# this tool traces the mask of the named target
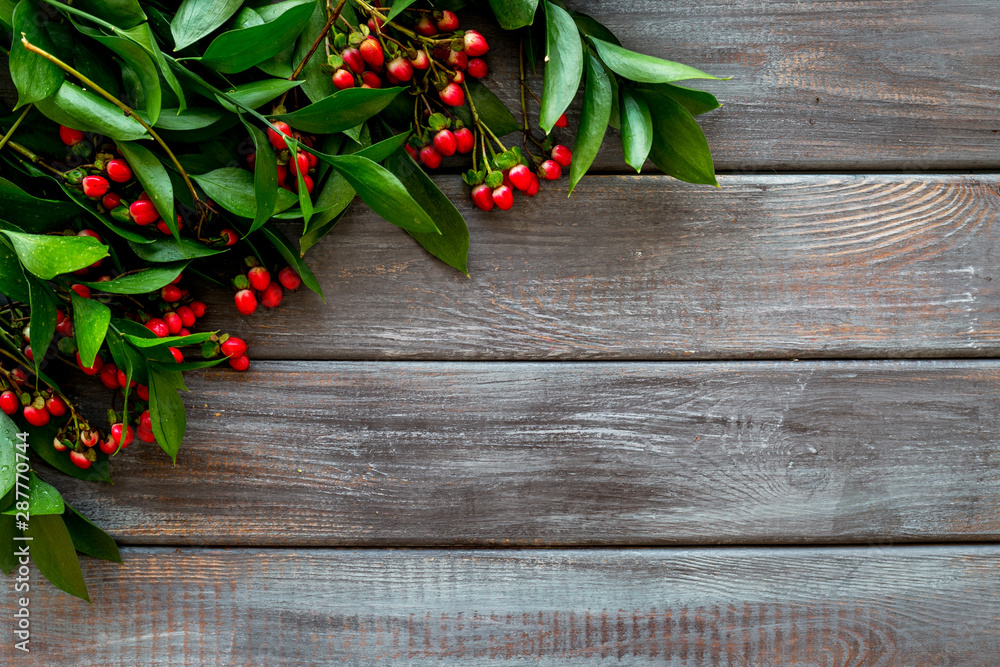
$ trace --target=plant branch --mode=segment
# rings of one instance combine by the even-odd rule
[[[24,110],[21,115],[16,121],[8,132],[0,141],[0,149],[2,149],[8,142],[33,106],[32,104],[29,104]]]
[[[347,0],[340,0],[329,17],[325,25],[319,34],[306,55],[293,72],[288,81],[295,81],[308,63],[321,43],[325,38],[328,32],[339,17]],[[280,100],[277,106],[283,106],[289,91],[285,91]]]
[[[28,149],[13,141],[7,141],[6,145],[17,152],[37,166],[43,167],[62,180],[65,174],[45,163],[43,159]]]

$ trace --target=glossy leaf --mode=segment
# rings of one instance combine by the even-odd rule
[[[644,83],[661,83],[692,79],[721,79],[690,66],[631,51],[617,45],[595,37],[590,37],[601,59],[612,71],[626,79]]]
[[[142,23],[127,30],[118,30],[115,34],[129,39],[140,45],[155,61],[163,78],[178,99],[179,109],[183,111],[186,107],[186,97],[183,89],[172,69],[168,65],[164,56],[159,47],[148,23]]]
[[[118,147],[123,157],[127,160],[135,175],[155,206],[160,215],[175,238],[179,240],[179,233],[174,206],[174,192],[172,183],[165,168],[156,155],[140,144],[128,142],[117,142]]]
[[[6,496],[16,484],[16,453],[15,444],[20,442],[18,436],[19,428],[7,414],[0,411],[0,498]]]
[[[165,369],[155,362],[149,362],[147,366],[149,394],[149,409],[153,432],[161,448],[170,456],[174,464],[186,429],[186,416],[184,406],[178,392],[185,388],[179,371]]]
[[[14,39],[10,48],[9,59],[10,74],[18,93],[18,102],[15,109],[28,104],[43,100],[57,92],[64,80],[64,74],[60,68],[42,57],[27,50],[21,42],[20,38],[22,31],[30,43],[50,53],[57,52],[49,35],[46,22],[35,0],[21,0],[17,5],[12,15]]]
[[[96,300],[83,298],[75,293],[71,293],[74,330],[81,362],[85,366],[92,366],[106,335],[111,316],[111,311],[107,306]]]
[[[623,149],[626,163],[639,172],[646,160],[652,147],[653,135],[652,119],[648,105],[643,97],[635,96],[627,89],[623,89],[622,94],[621,114]]]
[[[301,255],[283,234],[269,224],[265,224],[260,230],[268,239],[272,245],[292,268],[298,272],[304,285],[324,298],[321,286],[309,266],[302,260]]]
[[[57,314],[56,297],[51,287],[45,282],[33,276],[28,275],[30,318],[29,328],[30,334],[30,342],[33,352],[35,372],[38,373],[55,332]]]
[[[605,26],[589,15],[579,12],[571,11],[570,13],[580,32],[587,36],[592,36],[620,46],[620,42],[614,34]]]
[[[417,0],[394,0],[389,13],[386,17],[388,21],[392,21],[402,12],[414,3]]]
[[[70,202],[41,199],[29,194],[12,182],[0,176],[0,199],[3,203],[0,217],[16,222],[22,228],[32,233],[42,233],[50,231],[78,214],[77,206]]]
[[[74,547],[78,551],[95,558],[118,563],[122,562],[119,550],[112,538],[67,503],[65,503],[66,510],[63,516],[64,523],[71,537]]]
[[[36,108],[51,120],[62,125],[85,131],[93,132],[120,141],[129,141],[148,137],[145,130],[134,118],[124,116],[119,108],[98,95],[65,80],[53,96],[36,102]]]
[[[218,28],[236,12],[243,3],[243,0],[183,0],[171,22],[171,32],[175,42],[174,50],[180,50],[199,40]]]
[[[75,0],[73,6],[104,20],[123,29],[131,28],[143,22],[147,18],[137,0]]]
[[[227,95],[250,108],[257,108],[276,98],[292,88],[303,85],[303,81],[289,81],[285,79],[263,79],[263,80],[242,84],[225,92]],[[220,98],[217,98],[222,106],[229,111],[235,112],[238,107]]]
[[[300,171],[294,174],[289,170],[289,177],[295,179],[295,183],[293,187],[297,194],[299,205],[299,212],[303,218],[304,224],[307,228],[314,209],[311,195],[306,187],[304,179],[305,175]],[[296,156],[299,152],[299,143],[294,138],[285,136],[284,141],[291,156]]]
[[[331,76],[324,69],[325,61],[321,49],[306,64],[299,77],[302,84],[302,90],[311,102],[318,101],[335,93],[337,89],[332,82]],[[302,62],[326,25],[327,17],[326,0],[316,0],[314,9],[306,26],[296,44],[292,61],[297,64]]]
[[[60,274],[69,273],[88,266],[107,256],[107,247],[91,237],[69,236],[35,235],[3,230],[0,233],[6,235],[24,267],[33,274],[44,280],[49,280]]]
[[[56,587],[66,592],[89,602],[89,597],[73,542],[61,515],[41,515],[31,517],[28,529],[24,531],[25,536],[31,537],[31,559],[40,572]]]
[[[469,93],[472,102],[475,106],[481,121],[485,123],[496,135],[501,136],[522,130],[521,126],[515,119],[505,104],[488,88],[477,81],[467,80]],[[471,126],[471,115],[467,124]]]
[[[238,216],[251,219],[256,218],[257,206],[254,185],[254,175],[243,169],[226,167],[205,174],[191,176],[214,202]],[[273,213],[285,210],[296,204],[298,200],[297,196],[280,187],[277,191],[277,201]]]
[[[386,160],[386,166],[400,181],[421,207],[431,215],[441,233],[428,232],[422,233],[407,230],[425,249],[437,258],[468,276],[467,264],[469,244],[469,231],[465,220],[449,198],[440,190],[436,184],[412,159],[403,149],[397,151]]]
[[[653,137],[650,158],[661,171],[680,180],[693,183],[717,185],[711,153],[704,134],[692,115],[680,103],[666,97],[657,100],[655,105],[647,103],[652,117]]]
[[[137,348],[141,349],[168,346],[172,346],[176,347],[199,344],[209,339],[218,332],[201,332],[191,334],[187,336],[169,336],[161,338],[147,336],[149,335],[137,336],[132,334],[124,333],[123,336],[127,341]]]
[[[532,24],[539,0],[489,0],[490,6],[500,26],[505,30],[514,30]]]
[[[356,193],[345,178],[334,170],[328,175],[322,189],[316,199],[316,213],[310,222],[304,229],[303,237],[300,241],[300,250],[302,254],[317,241],[320,236],[312,232],[328,225],[327,232],[332,228],[331,222],[343,213],[355,197]]]
[[[299,243],[299,251],[300,257],[305,255],[308,250],[315,245],[338,224],[345,214],[343,210],[332,218],[321,222],[317,222],[317,216],[314,216],[308,229],[300,238]],[[353,197],[353,188],[351,191]]]
[[[546,60],[539,125],[545,133],[550,133],[555,123],[566,110],[575,97],[582,77],[584,65],[583,56],[583,45],[575,23],[567,11],[546,0],[543,0],[546,17]]]
[[[313,0],[291,0],[271,7],[283,10],[274,20],[263,24],[228,31],[215,38],[199,60],[202,64],[224,73],[234,73],[241,72],[270,58],[285,49],[293,43],[308,21],[313,9]]]
[[[26,304],[29,300],[29,291],[27,281],[16,253],[6,238],[0,235],[0,292],[12,299]]]
[[[47,515],[59,515],[63,514],[65,507],[63,499],[59,492],[54,487],[37,477],[34,472],[30,472],[28,483],[28,508],[29,516],[33,521],[36,516]],[[2,512],[6,515],[16,515],[19,510],[12,506]]]
[[[142,87],[147,122],[155,126],[161,112],[162,102],[162,92],[156,63],[153,58],[143,47],[128,39],[117,37],[107,36],[96,30],[85,30],[79,27],[77,28],[114,52],[118,56],[139,75]]]
[[[282,120],[298,130],[304,132],[327,134],[347,130],[369,119],[387,106],[389,102],[405,89],[400,87],[378,89],[348,88],[292,113],[277,115],[277,119]]]
[[[210,108],[189,108],[183,112],[178,109],[164,109],[163,114],[154,125],[157,130],[161,129],[169,131],[175,131],[184,132],[208,128],[226,118],[226,114],[221,110]]]
[[[642,92],[645,98],[655,105],[658,98],[662,96],[668,97],[680,103],[693,115],[699,115],[722,106],[714,95],[708,92],[668,83],[650,84],[641,86],[637,89]]]
[[[159,266],[143,269],[134,273],[123,275],[106,282],[82,282],[86,285],[92,289],[113,294],[144,294],[158,290],[170,283],[183,271],[188,262],[183,262],[166,263]]]
[[[593,56],[587,54],[587,73],[581,117],[573,149],[573,159],[570,166],[569,195],[580,179],[584,176],[596,157],[603,141],[607,129],[611,111],[612,91],[611,84],[602,64]]]
[[[253,140],[256,151],[256,156],[254,168],[254,190],[256,210],[251,227],[248,233],[252,233],[266,222],[274,211],[278,198],[278,172],[275,154],[266,134],[258,128],[248,123],[243,122]]]
[[[161,263],[212,256],[226,252],[226,248],[211,248],[193,239],[186,237],[182,237],[179,243],[174,238],[162,238],[147,244],[140,244],[130,243],[130,246],[137,256],[145,261]]]
[[[394,153],[399,149],[403,147],[410,135],[410,132],[405,132],[394,136],[357,151],[354,155],[360,156],[376,162],[381,162]]]

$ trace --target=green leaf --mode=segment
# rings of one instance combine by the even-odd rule
[[[256,156],[254,168],[254,191],[256,211],[248,234],[260,228],[269,218],[274,211],[278,198],[278,172],[275,154],[268,138],[264,132],[244,120],[244,124],[253,139],[256,151]],[[303,193],[308,198],[308,194],[303,187]]]
[[[623,89],[621,111],[623,150],[626,162],[639,173],[651,150],[653,138],[653,132],[652,117],[648,106],[643,97],[635,96],[627,89]]]
[[[92,557],[118,563],[122,562],[119,550],[113,539],[74,508],[65,502],[66,511],[63,515],[64,522],[76,550]]]
[[[121,28],[131,28],[147,19],[137,0],[77,0],[73,6],[91,14]]]
[[[0,236],[0,292],[10,298],[23,303],[28,303],[30,296],[27,282],[19,260],[16,253],[4,237]]]
[[[227,117],[225,113],[220,110],[211,108],[189,108],[181,114],[178,109],[165,109],[163,114],[154,125],[155,128],[170,131],[189,131],[202,129],[210,127]]]
[[[662,96],[668,97],[680,103],[693,115],[699,115],[720,107],[721,105],[713,94],[703,91],[680,86],[668,83],[638,86],[638,90],[655,105],[655,101]]]
[[[10,181],[0,177],[0,198],[3,202],[3,208],[0,217],[14,221],[22,228],[32,233],[44,233],[61,226],[67,220],[77,216],[78,210],[74,204],[69,202],[42,199],[32,196]]]
[[[600,148],[607,129],[611,111],[612,92],[610,80],[600,62],[594,56],[587,54],[587,76],[581,117],[573,149],[573,158],[570,169],[569,195],[590,167]]]
[[[191,177],[207,194],[214,202],[238,216],[251,219],[256,217],[257,209],[256,196],[254,188],[254,175],[244,169],[236,168],[221,168],[202,175],[192,175]],[[272,214],[285,210],[299,202],[296,195],[280,187],[277,191],[277,202]]]
[[[595,37],[620,46],[620,42],[614,34],[605,26],[587,14],[571,11],[570,13],[580,32],[587,36]]]
[[[14,488],[16,481],[16,455],[15,444],[21,441],[18,437],[19,429],[9,416],[0,411],[0,499]]]
[[[144,294],[156,291],[169,284],[179,275],[187,265],[188,261],[180,261],[159,266],[147,268],[131,274],[121,276],[105,282],[83,282],[83,284],[95,290],[115,294]]]
[[[324,236],[330,232],[343,217],[344,213],[343,211],[331,219],[323,222],[316,222],[318,216],[314,216],[308,229],[300,238],[299,242],[300,248],[300,256],[304,256],[307,251],[321,240]],[[352,194],[354,189],[351,189]]]
[[[147,362],[149,397],[149,409],[153,432],[160,446],[171,458],[176,465],[176,457],[182,442],[186,427],[186,413],[178,391],[184,389],[183,380],[179,371],[165,369],[155,362]]]
[[[109,216],[99,214],[95,208],[92,200],[84,195],[79,190],[73,189],[60,182],[60,186],[68,197],[90,216],[98,221],[117,235],[135,244],[144,244],[151,243],[153,239],[149,238],[136,230],[134,225],[132,229],[114,223]]]
[[[467,79],[470,98],[476,109],[481,121],[485,123],[495,135],[501,136],[522,130],[521,126],[515,119],[505,104],[488,88],[476,80]],[[471,116],[467,124],[471,126]]]
[[[56,587],[66,592],[89,602],[89,596],[72,539],[61,516],[57,515],[32,516],[24,536],[32,537],[31,546],[31,558],[38,570]]]
[[[237,11],[243,3],[243,0],[183,0],[171,23],[171,30],[175,43],[174,49],[179,51],[207,35],[219,27]]]
[[[414,3],[417,0],[394,0],[390,11],[386,18],[389,22],[397,17],[402,12]]]
[[[302,89],[308,99],[314,102],[334,94],[338,90],[333,86],[331,76],[324,71],[324,59],[318,54],[307,62],[299,77],[302,84]],[[301,63],[324,28],[326,24],[327,17],[325,0],[316,0],[313,12],[305,28],[297,41],[293,58],[294,63]]]
[[[714,166],[710,150],[704,134],[692,115],[679,103],[667,97],[661,97],[654,106],[647,101],[652,118],[653,136],[650,158],[657,167],[665,173],[686,182],[719,186],[715,177]]]
[[[715,77],[690,66],[631,51],[619,46],[595,37],[590,38],[603,62],[613,71],[626,79],[643,83],[661,83],[691,79],[707,79],[720,80],[720,77]]]
[[[47,23],[34,0],[21,0],[17,5],[12,15],[14,39],[10,48],[9,61],[10,74],[18,93],[18,101],[16,108],[48,98],[58,91],[64,80],[63,72],[59,67],[40,56],[27,50],[19,38],[23,32],[30,43],[50,53],[55,53],[55,48],[47,30]]]
[[[130,382],[134,380],[141,384],[148,384],[148,379],[145,359],[140,352],[126,342],[123,331],[130,332],[130,335],[140,337],[153,334],[137,323],[127,320],[113,319],[106,339],[113,358],[118,367],[124,371]]]
[[[225,93],[247,107],[256,108],[261,106],[283,94],[287,91],[298,86],[303,85],[303,81],[289,81],[285,79],[266,79],[239,85]],[[217,97],[220,104],[229,111],[236,112],[238,108],[229,102]]]
[[[277,119],[282,120],[298,130],[304,132],[328,134],[347,130],[367,120],[384,109],[404,89],[403,87],[376,89],[350,88],[338,92],[292,113],[276,115]]]
[[[394,153],[399,149],[403,147],[410,135],[410,132],[404,132],[357,151],[354,155],[360,156],[376,162],[381,162]]]
[[[30,342],[33,352],[35,372],[38,373],[55,332],[57,313],[56,298],[53,291],[46,282],[39,280],[33,276],[27,276],[29,288],[30,320],[29,326],[30,336]]]
[[[425,233],[409,232],[425,249],[437,258],[468,276],[467,262],[469,245],[469,231],[464,218],[448,197],[444,195],[434,182],[412,159],[404,150],[399,150],[386,160],[387,168],[392,171],[421,207],[432,216],[441,233]]]
[[[13,26],[13,14],[17,3],[13,0],[0,0],[0,23],[9,28]]]
[[[119,141],[130,141],[148,137],[144,128],[133,118],[124,116],[119,108],[96,94],[65,81],[53,96],[36,102],[36,108],[52,121],[79,130],[97,133]]]
[[[545,0],[544,4],[546,17],[546,62],[539,124],[543,131],[549,133],[558,119],[566,110],[576,95],[583,73],[583,45],[575,23],[567,11]]]
[[[300,254],[284,235],[269,224],[265,224],[260,230],[268,239],[285,260],[301,277],[303,284],[323,298],[322,288],[309,266],[303,260]]]
[[[28,507],[29,516],[33,522],[35,516],[48,515],[59,515],[63,514],[65,507],[62,496],[54,487],[40,479],[34,472],[29,472]],[[16,515],[18,510],[13,506],[3,511],[4,515]]]
[[[269,9],[279,8],[283,11],[272,21],[259,25],[228,31],[215,38],[199,60],[202,64],[224,73],[234,73],[241,72],[268,59],[284,50],[293,43],[307,23],[313,10],[313,0],[290,0],[273,6]]]
[[[122,155],[128,162],[137,178],[176,240],[180,238],[174,206],[174,195],[173,186],[165,168],[156,155],[142,145],[135,143],[118,141],[117,145]]]
[[[78,26],[77,29],[86,34],[114,52],[140,76],[144,98],[147,120],[150,124],[155,126],[161,112],[162,100],[162,91],[156,63],[151,55],[141,46],[125,38],[106,36],[96,30],[84,29]]]
[[[60,274],[69,273],[88,266],[108,255],[107,247],[92,237],[39,235],[27,234],[4,230],[0,230],[10,241],[21,262],[27,270],[44,280],[49,280]]]
[[[491,8],[501,27],[505,30],[514,30],[532,24],[539,0],[488,0]]]
[[[161,338],[142,336],[141,337],[126,333],[122,335],[126,340],[136,347],[141,349],[146,348],[175,346],[176,347],[200,344],[219,332],[201,332],[183,336],[169,336]]]
[[[97,460],[86,470],[78,468],[69,459],[65,452],[57,452],[52,444],[57,431],[57,426],[51,422],[47,427],[30,429],[28,439],[31,449],[50,466],[72,477],[86,481],[110,481],[108,457],[102,453],[98,454]]]
[[[14,552],[18,542],[14,540],[14,536],[19,536],[19,532],[15,527],[15,518],[11,516],[0,515],[0,569],[5,575],[10,574],[18,563],[18,558]]]
[[[93,365],[96,356],[104,342],[111,316],[111,311],[106,305],[93,299],[85,299],[75,293],[71,292],[74,329],[80,358],[82,363],[88,367]]]
[[[355,155],[332,156],[321,154],[321,159],[325,160],[346,179],[362,199],[376,213],[388,221],[409,231],[422,232],[434,232],[438,230],[433,220],[410,195],[397,178],[378,164],[366,158]]]
[[[174,238],[162,238],[147,244],[140,244],[130,243],[130,246],[137,256],[145,261],[161,263],[212,256],[226,252],[227,248],[211,248],[193,239],[186,237],[182,237],[179,244]]]
[[[127,30],[117,30],[115,34],[129,39],[139,44],[155,61],[164,79],[178,99],[179,107],[182,112],[186,107],[186,100],[184,92],[172,69],[168,65],[164,56],[156,41],[149,24],[143,23]]]

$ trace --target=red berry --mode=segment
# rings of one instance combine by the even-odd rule
[[[173,357],[177,363],[182,363],[184,359],[183,354],[178,348],[174,347],[169,347],[168,349]]]
[[[561,178],[562,172],[560,165],[552,160],[545,160],[539,167],[539,175],[546,180],[557,180]]]
[[[279,271],[278,278],[280,283],[285,289],[294,290],[298,288],[301,284],[301,279],[298,273],[288,265]]]
[[[344,61],[344,64],[352,70],[356,74],[361,74],[365,68],[365,63],[358,49],[349,47],[342,51],[341,56]]]
[[[271,282],[271,278],[269,272],[262,266],[255,266],[248,271],[247,278],[252,288],[259,291],[267,288]]]
[[[68,407],[61,397],[57,396],[51,396],[46,402],[45,407],[52,416],[59,417],[65,415],[68,410]]]
[[[121,196],[116,193],[107,193],[102,199],[102,205],[105,209],[109,211],[117,207],[121,202]]]
[[[355,80],[353,75],[345,69],[338,69],[333,73],[332,81],[335,87],[340,90],[355,87]]]
[[[53,447],[56,451],[61,452],[67,451],[69,448],[61,442],[57,435],[53,440]]]
[[[137,384],[136,380],[129,381],[128,377],[122,369],[118,369],[116,376],[116,380],[118,387],[123,389],[127,386],[130,388],[134,388]]]
[[[95,199],[103,197],[108,191],[109,187],[109,183],[103,176],[91,175],[83,178],[81,184],[83,192],[86,196]]]
[[[501,185],[492,192],[492,198],[496,205],[502,210],[510,210],[513,205],[513,192],[509,186],[505,185]]]
[[[129,208],[129,212],[132,219],[135,223],[141,226],[149,225],[159,219],[159,213],[151,201],[140,199],[131,204]]]
[[[19,385],[23,385],[27,380],[27,374],[23,369],[19,368],[15,368],[11,373],[11,377],[15,384]]]
[[[463,37],[465,50],[469,57],[476,57],[481,56],[489,51],[489,46],[485,38],[478,32],[474,30],[466,30]]]
[[[464,105],[465,99],[464,92],[460,86],[454,83],[450,83],[439,91],[439,96],[442,102],[447,105],[456,107]]]
[[[495,203],[492,194],[492,190],[485,184],[480,184],[472,188],[471,195],[474,204],[483,211],[491,211]]]
[[[456,71],[452,78],[452,82],[456,84],[461,84],[465,81],[465,77],[462,71]]]
[[[457,153],[466,154],[472,151],[474,147],[474,134],[467,128],[462,128],[457,130],[453,133],[457,142]]]
[[[441,154],[435,149],[433,145],[427,145],[420,149],[419,156],[422,163],[430,169],[435,169],[440,166],[442,159]]]
[[[278,165],[277,170],[277,180],[279,187],[285,187],[287,179],[288,172],[288,168],[284,165]]]
[[[221,229],[220,235],[226,247],[231,246],[238,242],[239,237],[236,231],[232,229],[228,228]]]
[[[231,336],[219,346],[224,356],[231,357],[236,357],[244,355],[247,350],[247,346],[244,340],[238,337]]]
[[[457,30],[459,27],[459,21],[457,15],[453,12],[449,10],[445,10],[441,12],[440,17],[437,21],[436,24],[437,29],[442,32],[451,32]]]
[[[419,155],[417,149],[408,143],[407,142],[404,146],[406,151],[414,160],[418,160]]]
[[[121,386],[118,381],[118,369],[116,364],[109,362],[102,367],[100,371],[100,378],[103,384],[110,389],[117,389]]]
[[[247,165],[251,171],[255,170],[256,158],[256,152],[251,152],[247,157]]]
[[[283,292],[281,286],[276,282],[270,284],[263,292],[261,295],[261,303],[268,308],[275,308],[281,303],[283,296]]]
[[[382,66],[384,62],[384,53],[381,45],[375,37],[369,36],[363,40],[358,49],[362,58],[366,64],[374,68],[378,68]]]
[[[413,76],[413,65],[403,57],[399,56],[388,63],[386,70],[388,74],[393,76],[400,82],[407,82],[411,80]]]
[[[79,284],[74,284],[70,287],[76,294],[82,298],[88,299],[91,298],[91,290],[87,286]]]
[[[139,424],[138,428],[142,430],[152,431],[151,417],[149,411],[150,410],[145,410],[140,416]]]
[[[50,414],[44,407],[39,409],[31,405],[23,407],[23,415],[26,421],[33,426],[40,427],[46,425],[50,420]]]
[[[180,316],[175,312],[170,311],[164,314],[162,319],[166,324],[171,335],[178,335],[183,326]]]
[[[442,156],[451,156],[455,154],[458,146],[457,140],[453,132],[448,129],[441,129],[433,138],[433,146]]]
[[[200,318],[204,316],[207,311],[207,305],[200,301],[191,301],[190,307],[196,318]]]
[[[563,145],[555,145],[550,154],[551,158],[562,167],[566,168],[570,166],[572,161],[572,153],[570,149]]]
[[[168,284],[162,288],[160,294],[163,301],[170,303],[172,303],[180,300],[181,296],[181,289],[173,284]]]
[[[465,52],[457,51],[449,51],[446,62],[449,68],[458,71],[465,70],[468,64],[468,57]]]
[[[304,175],[309,171],[309,163],[308,154],[300,151],[296,156],[295,160],[291,160],[288,165],[290,172],[296,175],[301,171]]]
[[[372,71],[365,71],[361,76],[363,84],[374,89],[378,89],[382,87],[382,82],[378,74]]]
[[[110,440],[116,445],[120,445],[123,447],[127,447],[134,441],[134,434],[131,426],[120,423],[116,423],[111,426],[111,435]]]
[[[133,173],[130,167],[126,161],[121,159],[113,159],[106,164],[106,171],[109,178],[116,183],[124,183],[128,181],[133,177]]]
[[[93,464],[82,452],[70,451],[69,457],[71,462],[79,468],[83,469],[87,469]]]
[[[94,447],[98,443],[99,437],[99,433],[96,431],[92,431],[88,430],[81,433],[80,436],[80,443],[89,448]]]
[[[561,128],[567,127],[568,123],[565,113],[563,113],[557,120],[554,125]]]
[[[25,357],[30,361],[34,361],[33,351],[30,345],[26,345],[23,351]]]
[[[526,191],[531,183],[532,173],[528,167],[522,164],[518,164],[510,169],[508,176],[512,185],[520,191]]]
[[[136,437],[143,442],[150,443],[155,442],[155,436],[151,429],[145,429],[141,427],[136,430]]]
[[[290,126],[286,123],[282,121],[277,121],[272,124],[278,129],[277,133],[273,128],[268,128],[268,138],[272,146],[277,150],[282,150],[287,147],[284,140],[283,136],[292,136],[292,132]]]
[[[83,141],[84,137],[83,133],[78,130],[69,128],[65,126],[60,126],[59,133],[60,138],[65,145],[69,146],[73,146]]]
[[[525,191],[525,195],[529,197],[535,196],[539,190],[540,186],[540,182],[537,176],[532,173],[531,176],[531,181],[528,187]]]
[[[20,401],[15,393],[9,389],[0,393],[0,408],[6,415],[13,415],[20,409],[21,405]]]
[[[236,292],[234,299],[237,310],[244,315],[250,315],[254,313],[257,307],[257,301],[256,297],[252,291],[247,289]]]
[[[177,308],[176,311],[181,320],[184,327],[190,327],[195,324],[196,318],[192,308],[182,305]]]
[[[483,60],[479,58],[469,59],[466,71],[469,75],[475,78],[482,78],[487,76],[489,71],[487,63]]]
[[[426,70],[430,65],[430,61],[426,51],[420,50],[416,52],[416,55],[409,61],[415,70]]]
[[[191,333],[189,329],[185,327],[183,329],[182,327],[178,334],[180,336],[187,336],[191,335]]]
[[[245,371],[249,368],[250,360],[245,354],[244,355],[229,358],[229,365],[234,369],[238,371]]]
[[[159,318],[152,318],[146,322],[145,327],[152,332],[153,332],[156,337],[161,338],[167,337],[169,334],[169,329],[165,321]]]
[[[373,17],[368,19],[367,24],[370,30],[374,32],[378,31],[384,24],[383,20],[377,17]]]
[[[149,401],[149,395],[148,386],[139,384],[136,388],[136,394],[141,400],[145,401]]]
[[[99,445],[99,449],[105,454],[110,456],[116,453],[119,448],[117,444],[109,437],[107,440],[102,440]]]
[[[428,37],[436,35],[438,31],[436,24],[427,14],[424,14],[417,23],[414,28],[417,33],[423,36]]]

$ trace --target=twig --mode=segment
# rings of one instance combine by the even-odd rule
[[[301,61],[288,80],[295,81],[314,54],[318,47],[341,14],[342,10],[346,3],[346,0],[340,0],[327,21],[324,27],[312,45],[310,49],[302,61]],[[280,100],[277,106],[283,107],[289,91],[285,91]]]
[[[28,149],[13,141],[8,141],[6,145],[17,152],[37,166],[42,167],[49,171],[60,179],[64,179],[64,174],[58,170],[45,163],[43,159]]]
[[[24,110],[21,115],[13,125],[6,135],[0,140],[0,149],[2,149],[8,142],[33,106],[32,104],[29,104]]]

